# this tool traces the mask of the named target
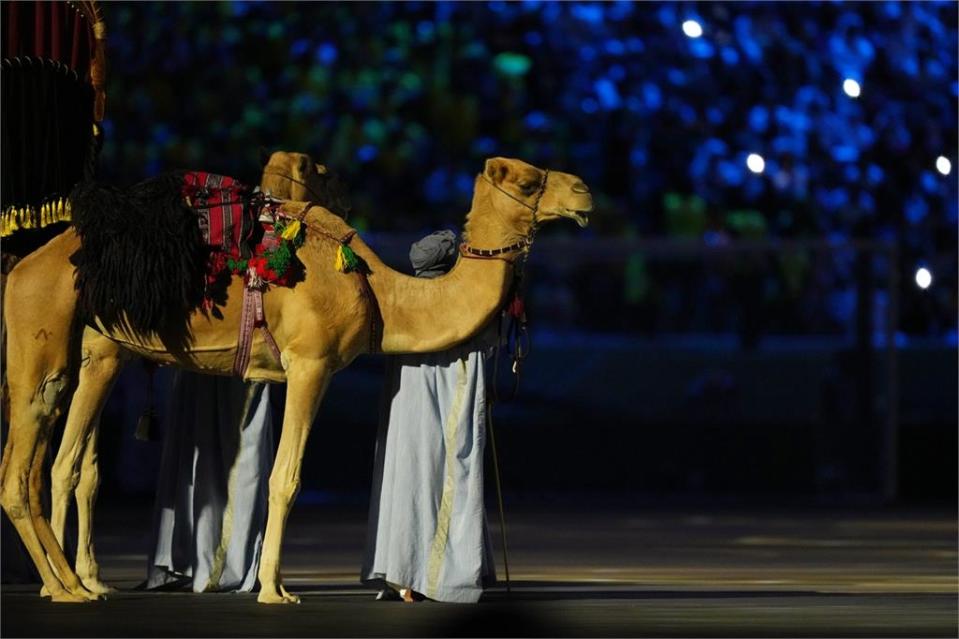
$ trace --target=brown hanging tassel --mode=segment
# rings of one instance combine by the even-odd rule
[[[152,362],[144,361],[144,367],[148,377],[147,384],[147,399],[145,408],[138,420],[135,432],[135,438],[140,441],[147,442],[158,441],[158,421],[156,413],[153,392],[154,375],[157,365]]]

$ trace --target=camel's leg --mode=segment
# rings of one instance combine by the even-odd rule
[[[97,450],[99,427],[98,422],[94,427],[84,451],[79,482],[76,492],[76,498],[78,518],[78,541],[76,561],[76,572],[84,586],[93,593],[104,594],[117,591],[100,580],[99,566],[96,560],[92,536],[94,507],[100,483]]]
[[[85,589],[67,561],[59,542],[51,529],[42,505],[42,496],[45,490],[44,462],[49,445],[51,428],[42,433],[37,445],[34,460],[30,470],[29,481],[29,504],[35,530],[40,541],[47,554],[47,560],[65,588],[74,595],[93,600],[101,598],[100,596]]]
[[[92,540],[92,514],[99,484],[99,471],[97,463],[97,442],[100,414],[121,368],[121,349],[117,344],[88,328],[83,337],[83,352],[78,386],[71,404],[59,451],[52,470],[53,498],[52,528],[62,547],[64,537],[65,521],[69,508],[70,497],[76,495],[78,523],[78,542],[76,562],[76,571],[84,586],[93,593],[105,593],[114,590],[99,580],[99,569],[95,559]]]
[[[261,589],[258,598],[259,603],[299,603],[299,597],[286,591],[282,584],[280,569],[281,548],[288,512],[300,488],[300,474],[304,449],[313,420],[332,373],[323,360],[297,360],[292,362],[287,372],[287,397],[281,437],[269,482],[269,510],[258,575]]]
[[[47,557],[31,510],[30,489],[31,469],[39,451],[42,456],[37,460],[42,471],[42,459],[43,447],[38,445],[44,430],[49,431],[55,418],[55,405],[67,385],[65,373],[46,377],[33,398],[19,386],[19,375],[14,374],[15,369],[10,368],[11,425],[0,469],[0,503],[20,536],[38,571],[46,589],[54,601],[75,602],[86,601],[88,597],[70,592],[54,571]]]
[[[0,469],[0,503],[18,532],[48,591],[55,601],[85,601],[90,594],[84,590],[67,562],[43,514],[39,501],[42,484],[42,462],[50,432],[70,386],[71,376],[71,347],[78,346],[78,336],[73,329],[76,295],[68,256],[76,249],[78,242],[74,234],[66,233],[53,240],[17,265],[8,277],[4,294],[4,311],[6,323],[6,364],[10,411],[10,429]],[[52,570],[55,564],[59,576]]]

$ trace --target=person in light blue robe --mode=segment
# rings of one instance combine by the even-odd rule
[[[476,338],[443,352],[397,356],[387,362],[387,386],[377,440],[366,552],[360,581],[381,591],[378,598],[428,598],[436,601],[470,603],[478,601],[484,589],[495,583],[495,570],[484,505],[484,451],[486,440],[485,352],[495,344],[488,329]],[[456,235],[445,231],[433,234],[412,245],[410,256],[418,277],[434,277],[445,273],[456,259]]]
[[[268,505],[268,482],[273,456],[273,435],[268,383],[244,383],[240,378],[208,376],[177,370],[166,417],[160,476],[154,515],[154,539],[148,565],[147,589],[189,587],[195,592],[250,591],[255,587]]]

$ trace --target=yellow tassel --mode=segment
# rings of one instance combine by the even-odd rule
[[[41,208],[40,217],[40,228],[46,227],[49,223],[49,215],[50,207],[49,203],[45,203]]]
[[[280,237],[286,240],[294,240],[300,232],[301,225],[299,220],[293,220],[284,230]]]
[[[342,273],[347,273],[356,269],[359,263],[355,253],[346,244],[340,244],[337,251],[334,266],[336,270]]]

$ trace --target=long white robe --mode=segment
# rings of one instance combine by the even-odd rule
[[[155,540],[149,561],[146,588],[191,584],[194,592],[227,591],[249,591],[255,586],[268,504],[268,482],[273,456],[273,439],[268,384],[244,382],[237,378],[207,376],[180,371],[175,379],[165,420],[165,435],[155,509]]]
[[[484,588],[495,583],[495,571],[484,506],[483,456],[486,437],[486,403],[482,338],[442,353],[397,356],[388,363],[387,396],[384,406],[389,415],[381,417],[377,443],[366,552],[360,580],[373,587],[408,587],[435,600],[449,602],[477,602]]]

